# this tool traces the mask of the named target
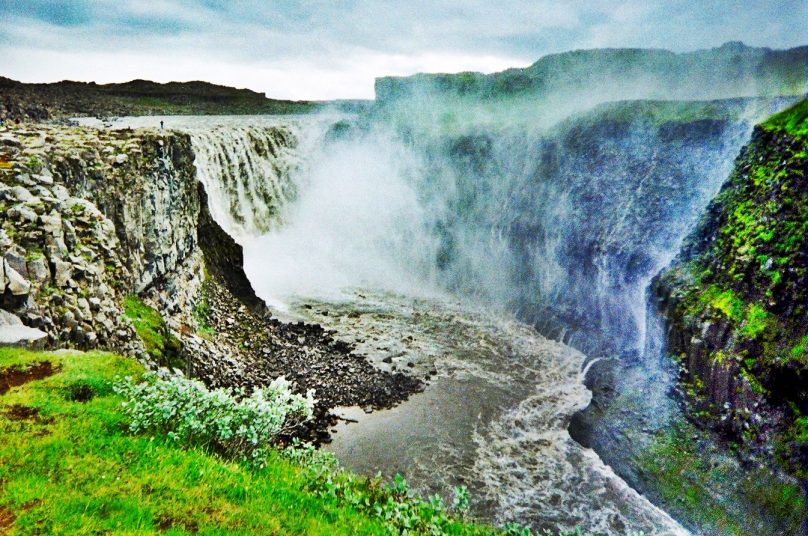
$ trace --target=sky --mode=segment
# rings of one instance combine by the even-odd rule
[[[679,52],[716,47],[728,41],[742,41],[749,45],[786,48],[808,44],[808,0],[567,0],[469,0],[442,2],[435,0],[228,0],[70,0],[64,1],[0,0],[0,75],[27,82],[51,82],[65,79],[106,83],[142,78],[161,82],[202,80],[264,92],[270,97],[292,99],[372,98],[374,77],[422,72],[496,71],[530,65],[543,55],[571,50],[608,47],[663,48]]]

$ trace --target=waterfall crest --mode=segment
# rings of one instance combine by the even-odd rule
[[[282,223],[282,208],[296,199],[298,187],[293,176],[303,163],[299,152],[300,136],[298,129],[291,125],[254,127],[232,126],[189,130],[196,155],[197,176],[205,187],[209,197],[210,209],[215,219],[232,235],[237,237],[264,234]]]

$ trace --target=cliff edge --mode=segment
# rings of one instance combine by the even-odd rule
[[[756,127],[751,140],[738,157],[734,171],[673,264],[655,283],[655,292],[668,326],[669,353],[681,362],[681,372],[689,399],[697,407],[696,416],[740,443],[749,452],[775,458],[788,473],[808,480],[808,331],[806,271],[808,248],[808,178],[808,101],[804,100]]]

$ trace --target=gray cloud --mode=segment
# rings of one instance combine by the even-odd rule
[[[785,48],[808,43],[808,31],[803,23],[808,15],[805,0],[787,0],[778,2],[723,0],[696,2],[680,0],[573,0],[569,1],[465,0],[461,2],[358,0],[335,1],[309,0],[263,2],[256,0],[159,0],[151,1],[85,0],[42,1],[0,2],[0,57],[4,58],[2,74],[28,81],[51,81],[64,78],[104,81],[121,81],[134,78],[173,79],[200,79],[263,90],[272,96],[298,98],[370,97],[374,76],[430,70],[494,70],[530,64],[544,54],[574,49],[602,47],[654,47],[682,51],[713,47],[729,40],[741,40],[751,45]]]

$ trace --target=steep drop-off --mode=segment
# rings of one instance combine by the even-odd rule
[[[137,357],[149,366],[195,375],[210,385],[249,386],[265,384],[281,374],[296,382],[299,390],[316,389],[319,402],[314,431],[327,438],[328,409],[336,405],[360,404],[365,407],[387,407],[421,387],[419,381],[404,375],[381,372],[317,325],[287,324],[271,318],[243,271],[243,251],[210,214],[205,186],[197,180],[199,170],[192,138],[186,133],[148,129],[105,130],[39,125],[22,127],[11,125],[0,130],[0,209],[0,252],[3,256],[0,292],[4,323],[18,318],[27,326],[41,329],[46,335],[46,347],[109,348]],[[259,129],[250,134],[256,150],[261,152],[269,139],[294,143],[292,135]]]
[[[681,359],[683,377],[704,421],[738,440],[752,452],[777,459],[789,472],[808,480],[808,327],[806,282],[808,214],[806,169],[808,165],[808,101],[804,101],[759,125],[738,158],[734,172],[709,209],[674,265],[657,281],[656,288],[668,326],[669,349],[675,358]]]
[[[428,215],[424,224],[438,242],[433,261],[439,285],[512,310],[541,330],[595,356],[640,356],[655,335],[648,333],[645,292],[652,278],[674,257],[682,240],[730,172],[733,159],[749,135],[751,118],[764,117],[788,101],[755,99],[683,103],[656,101],[632,101],[602,105],[546,129],[528,129],[512,125],[482,126],[475,135],[458,134],[452,129],[425,130],[419,123],[398,128],[413,152],[421,156],[423,179],[416,186]]]
[[[193,154],[186,136],[151,132],[110,132],[42,126],[4,131],[2,154],[3,251],[7,266],[27,281],[25,292],[5,292],[3,307],[21,316],[27,324],[47,331],[50,343],[74,344],[83,348],[104,347],[131,351],[132,331],[120,320],[122,296],[159,287],[169,289],[160,296],[161,308],[173,312],[190,307],[189,301],[199,284],[201,266],[195,239],[199,203],[194,182]]]

